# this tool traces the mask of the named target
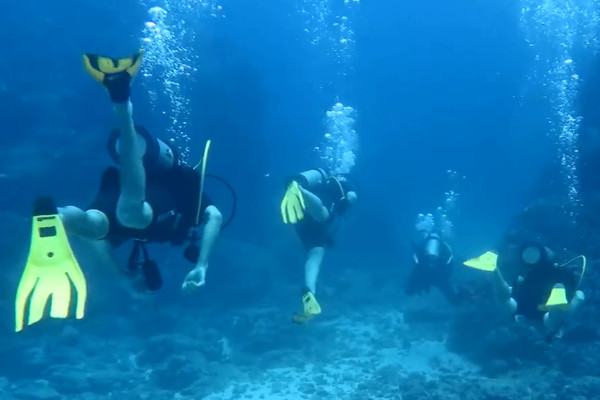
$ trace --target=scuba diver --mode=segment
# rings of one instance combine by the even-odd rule
[[[410,296],[428,293],[432,285],[437,287],[451,305],[456,306],[462,302],[463,297],[456,287],[451,284],[451,278],[453,266],[453,252],[451,247],[444,238],[450,235],[447,231],[436,228],[433,214],[418,214],[415,226],[415,237],[412,242],[413,252],[413,266],[404,292]]]
[[[98,194],[90,206],[84,209],[73,206],[57,208],[51,198],[39,198],[34,205],[32,237],[28,260],[17,290],[16,303],[16,331],[23,330],[23,324],[30,325],[41,320],[50,299],[49,314],[55,318],[67,318],[71,304],[71,284],[77,293],[76,318],[83,318],[87,291],[85,278],[71,249],[67,235],[75,235],[92,242],[106,254],[126,242],[133,241],[133,248],[125,273],[135,278],[136,285],[142,284],[145,290],[151,292],[159,289],[163,282],[157,264],[149,258],[145,243],[169,243],[176,245],[188,244],[183,256],[196,266],[185,277],[182,286],[183,291],[189,293],[204,285],[211,251],[219,235],[223,217],[203,191],[206,163],[210,141],[205,148],[203,161],[194,169],[180,162],[176,149],[168,143],[154,137],[144,128],[134,124],[132,103],[130,99],[130,84],[142,64],[143,50],[127,58],[115,59],[86,53],[83,58],[86,71],[108,91],[118,126],[110,135],[108,143],[110,154],[119,167],[109,167],[103,173]]]
[[[559,264],[553,251],[547,247],[535,241],[528,241],[517,246],[516,261],[511,259],[508,253],[497,254],[490,250],[479,257],[465,261],[466,266],[493,273],[494,277],[496,296],[503,309],[518,322],[530,321],[543,327],[545,339],[549,342],[556,338],[562,337],[564,326],[568,320],[583,304],[586,295],[579,289],[586,267],[586,258],[582,254],[563,264]],[[507,259],[511,260],[510,264],[518,269],[519,273],[512,286],[507,283],[498,267]],[[569,268],[576,261],[582,262],[580,271]]]
[[[315,296],[318,277],[326,248],[333,246],[333,237],[340,227],[344,215],[358,200],[357,192],[350,185],[345,177],[328,175],[323,169],[314,169],[300,173],[288,180],[287,189],[280,206],[283,223],[295,225],[297,235],[307,251],[307,258],[305,264],[305,281],[301,298],[303,306],[302,312],[294,315],[293,321],[297,323],[307,322],[322,312],[321,308]]]

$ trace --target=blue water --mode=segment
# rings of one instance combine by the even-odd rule
[[[5,234],[0,246],[3,255],[0,296],[1,359],[28,357],[37,342],[49,343],[67,324],[88,335],[125,337],[121,351],[127,359],[127,342],[178,331],[176,323],[166,329],[152,317],[157,307],[166,307],[171,315],[196,316],[199,325],[228,336],[235,349],[238,332],[224,327],[230,315],[266,308],[290,315],[298,306],[304,256],[291,228],[280,223],[279,204],[288,176],[323,164],[316,150],[328,129],[326,114],[338,101],[351,108],[358,142],[352,174],[360,189],[360,200],[346,222],[331,258],[326,258],[321,278],[329,323],[348,311],[369,307],[384,312],[407,311],[402,287],[410,265],[410,243],[415,216],[443,205],[450,189],[458,195],[449,216],[453,225],[456,257],[463,260],[497,245],[519,212],[543,198],[552,198],[575,224],[578,215],[594,212],[584,201],[598,191],[597,164],[598,139],[596,48],[583,42],[596,34],[596,3],[563,0],[551,4],[558,8],[580,4],[587,14],[589,31],[576,31],[567,58],[557,54],[559,34],[532,45],[527,40],[543,30],[539,19],[524,23],[521,12],[532,1],[367,1],[356,2],[305,0],[268,1],[226,0],[203,6],[198,2],[170,2],[169,24],[186,23],[178,54],[191,54],[193,73],[179,80],[181,97],[187,101],[183,115],[189,164],[199,161],[207,138],[213,141],[208,170],[230,181],[238,198],[235,220],[221,236],[222,245],[211,261],[206,289],[194,300],[179,295],[180,282],[189,268],[178,261],[179,251],[158,246],[152,250],[167,267],[165,289],[151,305],[137,305],[119,289],[118,277],[94,265],[94,257],[76,242],[90,286],[89,314],[84,321],[44,321],[21,336],[13,333],[13,296],[27,255],[31,203],[37,195],[52,195],[58,204],[88,205],[97,191],[100,174],[111,161],[106,150],[106,138],[115,125],[109,100],[101,87],[84,72],[80,57],[86,51],[122,57],[140,49],[149,7],[166,5],[109,0],[102,2],[11,2],[3,7],[2,31],[3,61],[0,65],[0,194],[0,213]],[[135,119],[156,134],[168,138],[173,129],[169,117],[174,110],[165,92],[154,100],[148,92],[161,91],[164,69],[135,79],[132,90]],[[319,346],[315,336],[327,331],[291,331],[289,325],[281,330],[294,343],[277,344],[277,336],[259,343],[240,339],[247,358],[274,349],[301,348],[303,340]],[[44,379],[56,385],[48,369],[62,361],[50,357],[30,374],[22,361],[13,369],[3,361],[0,374],[12,381]],[[571,79],[571,67],[578,74],[563,106],[553,106],[558,95],[552,89],[558,80]],[[577,130],[560,139],[560,111],[581,117]],[[335,16],[348,15],[352,44],[340,47]],[[232,211],[229,195],[218,185],[208,189],[217,191],[226,216]],[[568,177],[559,157],[571,153],[576,173]],[[34,398],[0,385],[1,398]],[[446,330],[455,310],[449,310],[447,319],[422,331]],[[566,78],[548,73],[553,66],[567,65]],[[435,313],[440,303],[426,298],[419,304]],[[67,393],[58,386],[58,398],[83,398],[80,392]],[[324,6],[332,13],[321,22],[314,10]],[[274,327],[290,323],[283,318],[274,319]],[[98,399],[108,395],[90,389]],[[557,32],[568,17],[555,23]],[[222,362],[237,368],[235,359]],[[286,398],[314,398],[306,394]],[[120,303],[128,303],[121,314]]]

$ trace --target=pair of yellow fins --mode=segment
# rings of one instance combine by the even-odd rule
[[[544,304],[540,304],[537,308],[541,311],[548,311],[552,309],[568,309],[569,303],[565,287],[562,283],[555,283],[547,300]],[[468,267],[488,272],[494,272],[498,271],[497,263],[498,255],[490,250],[478,257],[466,260],[463,264]],[[587,261],[585,256],[581,255],[571,260],[564,264],[565,265],[569,264],[577,259],[581,259],[582,263],[582,270],[580,278],[580,282],[585,272]]]
[[[87,286],[85,277],[71,249],[65,229],[52,198],[43,197],[35,200],[32,224],[31,242],[27,262],[18,286],[15,301],[15,331],[19,332],[28,326],[40,321],[47,314],[53,318],[67,318],[73,313],[78,320],[84,317],[87,297]],[[90,54],[83,55],[84,68],[93,78],[104,84],[106,78],[113,74],[126,72],[132,78],[137,72],[143,59],[143,50],[129,57],[117,59]],[[73,291],[78,296],[73,306]]]

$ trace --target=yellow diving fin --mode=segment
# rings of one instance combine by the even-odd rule
[[[550,294],[550,295],[545,304],[539,305],[538,308],[541,311],[548,311],[552,309],[556,309],[565,310],[569,308],[569,303],[567,299],[566,290],[563,284],[559,283],[554,285]]]
[[[300,189],[298,182],[293,181],[289,184],[280,206],[282,219],[285,224],[289,223],[294,224],[304,219],[304,210],[306,208],[303,195]]]
[[[484,271],[491,272],[495,271],[497,268],[497,260],[498,256],[495,252],[488,251],[487,252],[478,257],[474,258],[468,260],[463,263],[465,266],[477,269]]]
[[[292,318],[294,322],[299,324],[308,322],[316,316],[321,314],[322,310],[317,300],[313,293],[309,291],[305,293],[302,297],[303,308],[303,312],[295,315]]]
[[[116,103],[123,103],[129,99],[130,91],[130,84],[132,79],[137,73],[142,63],[144,51],[140,49],[138,52],[128,57],[116,59],[104,56],[88,53],[83,54],[83,61],[85,69],[95,80],[104,85],[109,92],[112,101]]]
[[[43,197],[36,200],[34,207],[31,242],[28,260],[18,286],[15,303],[15,332],[21,331],[25,325],[29,326],[41,320],[44,316],[48,302],[50,302],[49,315],[53,318],[68,318],[72,299],[72,283],[77,293],[77,303],[75,309],[75,315],[77,319],[83,318],[87,296],[87,286],[85,278],[69,244],[67,235],[52,198]]]

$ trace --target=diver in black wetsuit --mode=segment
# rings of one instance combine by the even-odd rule
[[[328,174],[323,169],[313,169],[297,174],[288,180],[287,189],[281,204],[282,222],[294,224],[298,235],[307,252],[304,272],[305,282],[302,295],[303,311],[294,316],[293,320],[298,323],[304,323],[321,313],[321,308],[315,296],[317,282],[322,262],[327,248],[331,247],[335,233],[339,230],[343,217],[351,206],[357,204],[358,198],[356,189],[352,187],[345,176],[335,176]]]
[[[579,310],[585,299],[585,295],[579,288],[586,266],[586,256],[579,256],[563,264],[558,264],[556,254],[547,247],[536,241],[528,241],[521,244],[518,249],[517,266],[519,273],[511,287],[505,281],[499,269],[495,267],[496,288],[497,296],[505,311],[514,316],[515,320],[520,321],[528,320],[543,326],[546,339],[549,341],[562,336],[564,326],[570,317]],[[575,261],[580,262],[581,269],[571,267]],[[502,264],[503,253],[498,258],[498,264]]]
[[[118,60],[87,54],[83,57],[86,70],[108,90],[119,127],[109,138],[109,150],[113,159],[119,164],[119,168],[109,167],[103,174],[98,195],[86,211],[73,206],[58,208],[58,213],[68,233],[95,241],[102,249],[107,251],[128,241],[135,241],[127,272],[136,276],[139,269],[146,289],[152,291],[159,289],[162,284],[160,273],[155,263],[149,259],[144,243],[167,242],[175,246],[190,242],[184,256],[196,265],[187,275],[182,286],[184,291],[189,292],[204,285],[209,256],[220,231],[223,216],[203,192],[200,200],[202,175],[198,170],[180,163],[175,148],[154,137],[143,127],[134,125],[130,97],[130,84],[142,61],[142,51],[129,58]],[[198,235],[201,242],[197,245]]]
[[[410,273],[409,279],[405,288],[405,293],[410,296],[428,293],[432,286],[437,287],[451,305],[455,306],[460,305],[464,298],[463,294],[451,283],[451,278],[453,266],[453,252],[451,247],[442,237],[442,233],[435,229],[434,219],[432,214],[419,214],[415,227],[416,231],[412,244],[413,250],[413,267]]]

